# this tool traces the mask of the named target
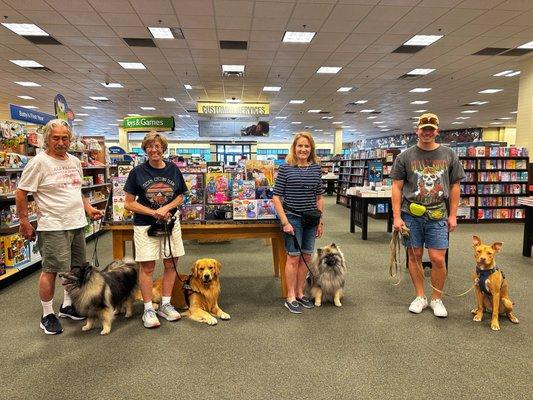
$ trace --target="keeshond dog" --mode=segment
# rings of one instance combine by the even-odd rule
[[[332,244],[318,249],[309,266],[312,275],[308,274],[304,289],[305,295],[309,298],[314,298],[314,303],[317,307],[321,306],[322,301],[332,301],[338,307],[342,306],[341,302],[345,281],[345,277],[347,269],[343,254],[336,244]]]
[[[138,273],[135,261],[129,257],[112,262],[100,271],[93,266],[87,263],[85,265],[72,267],[71,271],[60,275],[63,280],[62,284],[70,295],[74,306],[79,314],[87,317],[86,324],[82,327],[83,331],[91,330],[98,319],[101,323],[103,328],[99,334],[105,335],[110,333],[115,313],[125,311],[125,317],[130,317],[132,313],[132,308]]]

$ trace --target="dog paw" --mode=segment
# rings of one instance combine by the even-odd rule
[[[335,302],[334,303],[336,307],[341,307],[342,305],[343,304],[339,301],[337,301]]]
[[[110,329],[103,329],[100,333],[100,335],[106,335],[110,333]]]
[[[477,314],[479,310],[476,306],[475,309],[474,307],[471,311],[472,314]]]
[[[212,317],[212,318],[207,320],[206,323],[210,325],[216,325],[218,322],[216,318]]]
[[[473,321],[478,322],[480,322],[482,319],[482,315],[476,315],[473,317]]]
[[[315,304],[314,302],[315,307],[321,307],[321,301],[315,300]]]
[[[499,323],[492,323],[491,325],[491,329],[494,331],[499,331],[500,329]]]
[[[230,320],[231,318],[232,317],[228,314],[224,312],[223,311],[219,317],[223,320]]]
[[[518,318],[514,315],[509,315],[508,317],[511,322],[516,324],[520,323],[519,322]]]
[[[82,328],[82,331],[88,331],[92,329],[92,326],[86,325],[85,324]]]

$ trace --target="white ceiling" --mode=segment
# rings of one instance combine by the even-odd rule
[[[492,77],[495,73],[510,69],[519,70],[521,61],[532,56],[476,56],[472,54],[486,47],[514,48],[533,40],[533,0],[272,0],[268,1],[202,0],[0,0],[0,18],[5,22],[34,23],[59,40],[63,45],[35,45],[0,25],[0,119],[9,119],[7,103],[37,106],[39,111],[53,113],[53,99],[56,93],[63,93],[75,113],[88,113],[75,129],[77,133],[116,135],[118,120],[128,113],[176,116],[177,138],[189,140],[197,138],[196,113],[190,119],[177,116],[195,108],[197,100],[221,101],[233,97],[249,102],[268,101],[271,106],[271,134],[267,141],[286,141],[295,132],[309,125],[318,142],[332,141],[333,122],[343,122],[345,142],[359,135],[381,135],[411,131],[414,110],[427,109],[440,115],[442,129],[487,126],[497,118],[512,117],[501,125],[514,126],[519,77]],[[157,48],[128,47],[121,37],[151,38],[147,26],[181,27],[186,39],[155,39]],[[445,35],[441,40],[415,54],[390,53],[416,34]],[[317,31],[311,44],[282,43],[284,31]],[[221,64],[246,64],[245,78],[221,77]],[[33,59],[54,72],[27,70],[11,63],[9,59]],[[248,50],[220,50],[219,40],[248,40]],[[397,79],[414,68],[435,68],[436,72],[414,79]],[[117,61],[143,62],[148,70],[124,70]],[[316,75],[319,66],[338,66],[343,68],[338,74]],[[322,115],[306,113],[310,108],[330,111],[334,119],[322,120]],[[377,119],[369,120],[360,109],[374,109],[382,112]],[[110,89],[101,85],[106,79],[121,83],[125,88]],[[43,86],[26,89],[13,81],[35,81]],[[99,105],[88,96],[107,96],[112,104]],[[485,88],[502,88],[502,92],[494,94],[477,94]],[[346,103],[362,99],[369,100],[366,104],[347,108]],[[409,93],[414,87],[432,87],[428,93]],[[280,92],[262,92],[264,85],[281,87]],[[470,101],[490,101],[482,106],[462,107]],[[392,131],[382,132],[372,121],[381,121]],[[461,116],[470,116],[463,125],[450,124]],[[340,86],[354,86],[353,90],[343,94],[336,91]],[[305,99],[305,104],[289,104],[290,99]],[[161,97],[175,97],[176,103],[163,102]],[[461,114],[464,109],[478,109],[476,114]],[[31,95],[36,100],[21,100],[18,95]],[[141,106],[154,106],[157,111],[142,111]],[[429,100],[423,105],[409,104],[414,100]],[[95,105],[98,110],[82,110],[85,105]],[[193,90],[185,90],[184,84],[192,84]],[[345,110],[354,110],[356,114],[345,114]]]

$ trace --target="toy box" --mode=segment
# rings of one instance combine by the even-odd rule
[[[30,253],[29,242],[24,239],[24,238],[17,233],[10,235],[4,237],[4,258],[6,267],[16,267],[21,265],[29,261],[30,257]]]

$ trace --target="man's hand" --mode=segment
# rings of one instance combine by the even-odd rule
[[[399,218],[394,218],[393,223],[393,227],[394,231],[400,231],[404,228],[406,227],[405,223],[401,217],[397,217]]]
[[[86,210],[87,214],[91,220],[96,220],[102,218],[104,215],[104,211],[96,208],[95,207],[90,207],[87,211]]]
[[[21,236],[22,236],[27,240],[34,241],[36,237],[35,229],[34,228],[29,221],[30,220],[25,220],[20,222],[19,228],[19,232]]]
[[[451,232],[455,230],[457,226],[457,218],[454,216],[449,216],[448,219],[448,231]]]
[[[158,209],[154,211],[153,217],[159,220],[168,221],[171,217],[168,207],[164,206],[163,206]]]

